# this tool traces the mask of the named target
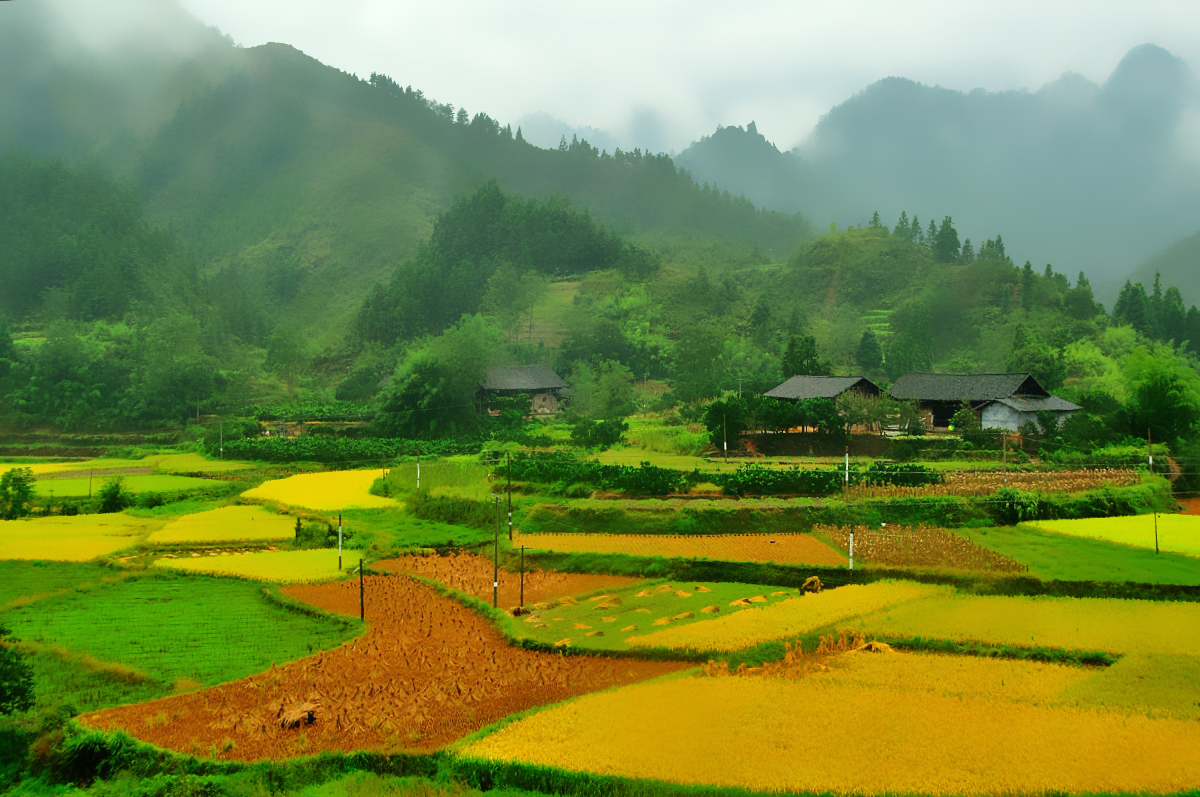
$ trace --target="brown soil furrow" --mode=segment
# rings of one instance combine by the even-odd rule
[[[509,647],[500,633],[472,611],[408,578],[373,576],[366,579],[366,613],[370,626],[367,635],[338,649],[279,666],[252,677],[199,692],[84,715],[80,720],[93,729],[120,730],[159,747],[226,760],[252,761],[314,755],[326,751],[425,751],[439,748],[508,715],[616,685],[629,684],[681,669],[677,663],[623,661],[533,653]],[[290,596],[332,612],[355,616],[359,608],[359,583],[344,583],[286,588]],[[284,729],[284,718],[307,717],[310,703],[312,720]],[[167,724],[153,719],[166,714]]]

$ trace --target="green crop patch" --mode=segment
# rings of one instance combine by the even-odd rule
[[[1200,564],[1195,557],[1173,553],[1155,554],[1152,548],[1133,547],[1109,541],[1042,531],[1033,526],[1018,526],[981,529],[964,529],[959,531],[976,544],[1028,565],[1031,575],[1043,580],[1109,582],[1122,583],[1200,585]]]
[[[716,618],[741,611],[759,609],[799,595],[800,590],[752,584],[673,581],[639,585],[577,600],[569,600],[533,606],[531,614],[507,620],[507,633],[517,639],[526,639],[543,644],[602,650],[630,650],[627,639],[663,629]]]
[[[5,612],[3,618],[15,637],[34,646],[52,647],[130,668],[154,680],[172,685],[184,679],[208,685],[240,678],[339,644],[356,635],[357,623],[337,618],[320,618],[292,612],[264,597],[261,585],[241,581],[191,576],[148,576],[113,584],[100,583],[84,592],[73,591]]]
[[[0,612],[18,608],[62,592],[83,588],[110,581],[114,582],[124,579],[124,574],[97,565],[71,562],[0,560]],[[0,616],[0,622],[6,621]]]

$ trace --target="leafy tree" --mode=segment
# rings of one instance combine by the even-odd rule
[[[34,706],[35,691],[32,667],[27,660],[17,649],[14,644],[17,640],[12,638],[10,629],[0,624],[0,714],[6,715],[29,710]]]
[[[1095,300],[1090,283],[1081,270],[1075,287],[1069,290],[1064,298],[1064,307],[1073,318],[1084,320],[1090,319],[1103,312],[1103,308]]]
[[[594,367],[585,362],[578,363],[569,381],[571,388],[571,412],[587,417],[610,420],[632,415],[636,408],[632,374],[627,367],[615,361],[607,360],[597,363]]]
[[[689,402],[718,395],[720,388],[720,377],[718,365],[723,349],[723,332],[709,324],[700,324],[681,332],[680,340],[676,343],[672,365],[672,373],[675,395],[680,401]]]
[[[1065,367],[1061,353],[1057,353],[1023,325],[1018,325],[1014,332],[1014,339],[1005,367],[1011,372],[1028,372],[1044,387],[1050,391],[1056,390],[1063,385],[1066,376]]]
[[[1133,410],[1133,432],[1140,435],[1149,429],[1155,440],[1170,442],[1194,435],[1200,416],[1200,394],[1178,374],[1163,368],[1157,368],[1134,386],[1131,398]]]
[[[518,337],[516,326],[524,318],[528,318],[530,333],[532,333],[534,307],[545,297],[549,290],[549,279],[531,270],[520,274],[512,265],[505,264],[498,267],[487,281],[487,290],[481,302],[483,311],[496,318],[501,328],[507,331],[511,341]]]
[[[883,366],[883,350],[876,335],[871,329],[866,329],[863,334],[855,354],[855,361],[858,366],[868,373],[875,373]]]
[[[571,429],[571,440],[576,446],[589,450],[604,450],[620,443],[624,434],[628,432],[628,424],[624,421],[619,419],[597,420],[584,418],[579,420]]]
[[[477,432],[482,424],[476,406],[476,394],[489,366],[497,365],[501,349],[499,333],[479,316],[471,316],[422,346],[412,349],[399,368],[374,423],[376,431],[383,436],[419,439],[452,437]]]
[[[31,468],[23,468],[17,467],[5,471],[0,477],[0,519],[9,520],[25,517],[30,514],[34,491],[35,478]]]
[[[709,435],[710,444],[719,450],[723,450],[727,447],[736,449],[738,440],[747,428],[750,417],[746,401],[735,397],[728,397],[712,402],[708,407],[704,416],[704,423]]]
[[[307,370],[311,361],[311,356],[306,339],[300,329],[292,327],[280,327],[273,332],[268,343],[265,367],[280,377],[290,389],[294,389],[298,380]]]
[[[799,334],[790,337],[781,363],[783,376],[785,380],[797,375],[813,375],[822,376],[832,374],[832,366],[830,362],[821,358],[815,337],[809,334]]]
[[[120,512],[132,505],[133,501],[129,494],[124,490],[122,477],[117,476],[104,484],[97,493],[99,501],[99,512],[104,513],[115,513]]]

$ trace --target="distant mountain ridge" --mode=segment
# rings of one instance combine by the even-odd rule
[[[1200,110],[1196,79],[1184,62],[1153,44],[1131,49],[1101,87],[1071,72],[1035,91],[961,92],[894,77],[880,80],[831,110],[802,143],[789,152],[779,152],[755,131],[727,127],[691,146],[676,159],[700,181],[712,181],[774,209],[804,212],[816,222],[865,223],[876,209],[889,224],[904,210],[928,220],[952,215],[958,228],[977,241],[1000,232],[1018,257],[1053,263],[1057,271],[1073,274],[1082,269],[1099,280],[1118,278],[1148,256],[1200,226],[1200,165],[1180,136],[1184,115]]]

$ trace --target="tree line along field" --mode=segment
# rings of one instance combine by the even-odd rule
[[[1199,585],[1197,558],[1182,550],[1194,529],[1189,516],[1159,516],[1162,554],[1138,539],[1150,517],[1032,521],[1017,527],[855,523],[854,508],[892,499],[868,494],[822,499],[735,498],[746,518],[796,518],[795,505],[847,507],[849,521],[764,534],[637,534],[641,508],[661,499],[571,497],[539,484],[517,484],[514,538],[508,540],[503,469],[460,458],[424,465],[419,492],[412,460],[373,470],[290,473],[274,466],[227,467],[228,498],[178,500],[117,513],[0,522],[0,619],[33,663],[43,712],[58,704],[80,713],[71,734],[121,734],[204,761],[263,761],[279,767],[319,752],[425,755],[456,782],[534,788],[546,770],[576,792],[593,789],[596,777],[724,787],[853,793],[978,793],[1196,788],[1200,772],[1191,760],[1200,651],[1175,629],[1200,626],[1187,585]],[[1036,597],[1038,586],[1065,575],[1067,581],[1159,584],[1184,601]],[[521,531],[532,508],[550,502],[574,518],[572,507],[613,507],[616,533]],[[1141,479],[1119,474],[1065,474],[1040,481],[1066,489],[1144,490]],[[790,755],[735,757],[700,741],[696,729],[721,727],[743,747],[787,749]],[[963,474],[962,496],[930,495],[930,500],[970,498],[1004,489],[1003,474]],[[1087,741],[1090,755],[1057,772],[1051,767],[1060,734]],[[813,720],[832,704],[858,719],[815,733]],[[922,762],[918,745],[885,742],[895,733],[940,744],[937,756]],[[1119,750],[1153,751],[1135,769],[1103,763]],[[346,523],[342,570],[328,536],[341,518]],[[358,559],[367,563],[363,597],[366,625],[359,626]],[[492,610],[492,550],[499,553],[498,610]],[[841,747],[855,747],[876,764],[856,766]],[[691,567],[719,577],[677,578],[671,569]],[[847,571],[849,531],[855,531],[855,572]],[[800,588],[809,574],[827,582],[820,592]],[[987,595],[988,589],[1035,589],[1028,594]],[[220,788],[236,789],[234,775],[219,775]],[[949,577],[957,587],[919,582]],[[564,734],[588,743],[561,746]],[[1003,755],[994,740],[1013,738]],[[528,613],[512,612],[523,596]]]

